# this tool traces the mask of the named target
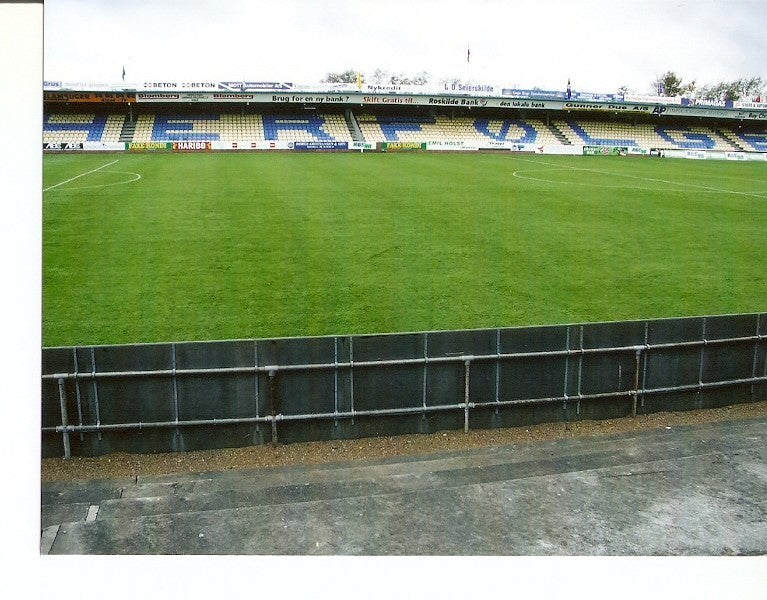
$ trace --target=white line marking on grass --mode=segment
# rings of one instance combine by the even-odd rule
[[[555,168],[551,169],[526,169],[514,171],[511,176],[521,179],[557,185],[593,187],[605,189],[622,190],[635,190],[677,192],[685,192],[688,190],[675,189],[668,187],[656,187],[637,185],[633,185],[627,182],[623,185],[618,184],[614,185],[607,183],[600,183],[580,181],[547,179],[523,174],[540,172],[545,173],[549,173],[559,170],[564,170],[564,168]],[[712,194],[721,193],[721,191],[714,189],[705,189],[698,192]],[[657,180],[644,179],[648,181],[659,181]]]
[[[111,162],[91,170],[73,177],[44,189],[43,188],[43,192],[51,190],[65,184],[84,176],[95,172],[117,163],[120,160],[118,159]]]
[[[141,175],[137,173],[131,172],[124,172],[114,171],[108,170],[110,171],[103,171],[106,173],[113,173],[130,175],[134,175],[136,177],[124,181],[120,181],[111,183],[72,187],[64,188],[58,191],[72,191],[76,190],[98,188],[110,186],[119,185],[130,183],[137,181],[141,179]]]
[[[566,165],[560,165],[543,161],[533,160],[516,157],[511,157],[514,159],[541,165],[553,166],[557,169],[568,169],[596,173],[616,177],[623,177],[645,181],[664,183],[671,185],[685,186],[712,192],[750,196],[760,198],[766,197],[763,193],[745,192],[737,191],[711,187],[682,182],[677,182],[673,181],[612,172],[598,169],[591,169]]]

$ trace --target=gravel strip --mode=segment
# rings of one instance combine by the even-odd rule
[[[574,437],[596,436],[669,427],[750,419],[767,416],[767,401],[718,408],[669,413],[664,412],[610,420],[544,424],[506,429],[437,432],[433,434],[417,434],[387,437],[300,443],[274,446],[265,445],[240,448],[142,455],[119,453],[90,458],[75,457],[67,461],[62,458],[42,458],[41,477],[43,482],[61,480],[98,479],[116,477],[130,477],[188,472],[199,472],[306,464],[315,464],[362,459],[371,459],[523,443]]]

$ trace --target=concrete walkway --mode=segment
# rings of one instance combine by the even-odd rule
[[[752,420],[647,431],[603,437],[578,438],[415,457],[338,464],[43,484],[41,553],[48,554],[491,555],[706,555],[767,554],[767,419]]]

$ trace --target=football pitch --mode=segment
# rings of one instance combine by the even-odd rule
[[[767,163],[751,162],[499,154],[151,153],[92,155],[48,155],[44,156],[43,227],[43,345],[51,346],[435,330],[653,318],[767,310]]]

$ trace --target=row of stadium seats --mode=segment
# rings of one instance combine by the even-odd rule
[[[84,142],[118,142],[126,116],[120,115],[98,116],[94,114],[73,114],[71,115],[49,115],[44,119],[43,136],[43,142],[79,143]]]
[[[142,115],[138,117],[133,141],[138,142],[161,141],[246,141],[264,140],[287,141],[352,141],[352,137],[343,115],[285,116],[281,115],[244,115],[222,114],[218,115],[174,116]]]
[[[468,145],[475,143],[486,143],[490,141],[541,144],[559,144],[560,142],[542,121],[531,119],[522,120],[512,119],[489,119],[462,117],[452,118],[446,116],[420,117],[416,119],[409,117],[384,117],[365,114],[356,118],[366,141],[377,142],[410,141],[414,142],[429,141],[439,141],[462,142]]]
[[[551,129],[540,119],[497,119],[439,116],[389,116],[362,114],[356,117],[365,141],[373,143],[397,141],[418,142],[440,141],[461,142],[468,145],[492,142],[506,142],[540,144],[562,144],[555,134],[558,129],[571,144],[634,146],[671,149],[745,150],[767,152],[767,130],[748,133],[727,129],[715,130],[707,127],[617,123],[592,120],[553,120]],[[222,114],[178,115],[161,115],[145,114],[137,117],[133,142],[170,141],[352,141],[352,134],[342,114],[285,115],[256,114],[246,115]],[[118,142],[125,120],[125,115],[65,114],[51,114],[44,117],[43,142]]]
[[[727,139],[710,128],[694,126],[684,127],[663,125],[610,123],[595,121],[570,121],[554,120],[554,124],[572,141],[589,145],[609,145],[713,150],[730,151],[738,148],[733,144],[737,139]]]

